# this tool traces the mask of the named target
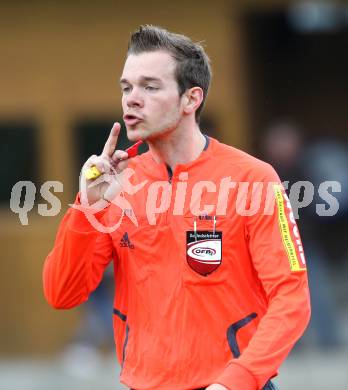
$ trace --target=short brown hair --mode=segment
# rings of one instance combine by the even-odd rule
[[[175,75],[178,85],[180,97],[187,89],[199,86],[203,91],[203,100],[195,115],[196,121],[198,124],[208,91],[212,74],[210,65],[210,61],[201,44],[195,43],[189,38],[183,35],[170,32],[162,28],[151,25],[142,25],[136,31],[132,33],[128,46],[127,56],[131,54],[138,54],[144,52],[163,50],[167,51],[176,60],[176,68]]]

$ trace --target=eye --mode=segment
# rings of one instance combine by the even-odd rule
[[[145,85],[145,90],[151,91],[155,91],[159,89],[159,88],[149,85],[147,85],[146,87]]]
[[[129,86],[125,86],[121,88],[122,92],[122,93],[126,93],[130,92],[131,88]]]

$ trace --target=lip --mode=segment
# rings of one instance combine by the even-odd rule
[[[142,118],[138,117],[135,115],[129,114],[127,114],[123,116],[124,121],[126,125],[132,126],[136,125],[142,121]]]

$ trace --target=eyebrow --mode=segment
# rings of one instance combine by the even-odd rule
[[[143,76],[139,79],[141,79],[141,82],[157,82],[162,83],[162,80],[158,78],[155,77]],[[122,78],[121,80],[120,78],[120,84],[130,84],[130,83],[126,78]]]

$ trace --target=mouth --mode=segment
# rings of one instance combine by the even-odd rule
[[[142,120],[143,119],[134,115],[128,114],[126,115],[124,115],[123,118],[126,125],[130,126],[134,126],[141,122]]]

